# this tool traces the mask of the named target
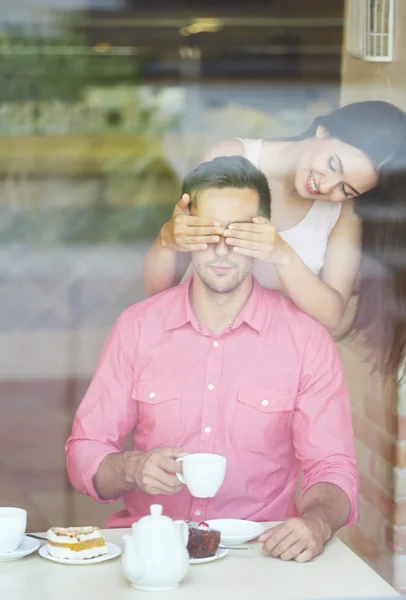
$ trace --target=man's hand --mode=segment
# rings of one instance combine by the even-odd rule
[[[176,205],[171,218],[161,229],[160,236],[160,241],[162,246],[180,252],[190,252],[207,249],[209,243],[218,243],[224,230],[220,223],[207,218],[191,216],[189,208],[190,198],[188,194],[184,194]]]
[[[178,492],[184,487],[175,474],[182,471],[182,465],[174,459],[187,455],[181,448],[166,448],[164,449],[158,449],[145,452],[131,451],[125,453],[124,462],[124,475],[126,484],[132,487],[136,487],[147,494],[154,495],[170,495]]]
[[[332,534],[327,525],[319,517],[304,518],[291,518],[284,522],[268,530],[259,537],[259,541],[264,543],[264,552],[273,557],[278,557],[285,561],[292,560],[299,562],[305,562],[309,561],[323,552],[326,543]]]

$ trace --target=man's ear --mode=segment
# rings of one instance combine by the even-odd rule
[[[327,139],[329,137],[329,133],[327,129],[322,125],[319,125],[316,130],[315,137],[319,140]]]

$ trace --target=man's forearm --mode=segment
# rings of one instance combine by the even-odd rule
[[[128,459],[128,452],[110,454],[106,457],[101,464],[93,480],[94,487],[101,500],[110,500],[119,498],[127,491],[134,488],[134,484],[129,483],[126,479],[126,463]],[[132,455],[137,454],[133,450]]]
[[[317,520],[323,527],[326,540],[330,538],[334,533],[344,526],[348,519],[351,512],[351,504],[349,499],[344,491],[334,484],[321,482],[313,485],[307,490],[301,499],[298,507],[302,517]]]

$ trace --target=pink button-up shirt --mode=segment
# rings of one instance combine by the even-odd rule
[[[110,518],[107,527],[126,527],[148,513],[151,502],[162,503],[166,515],[177,519],[204,520],[216,518],[237,518],[267,521],[283,520],[296,514],[295,501],[298,473],[303,470],[302,493],[318,482],[330,482],[340,487],[348,496],[352,507],[348,523],[356,521],[358,480],[354,451],[349,398],[338,353],[330,336],[325,329],[299,310],[288,300],[254,282],[252,294],[232,326],[217,337],[198,322],[189,301],[190,281],[136,304],[122,313],[107,340],[92,382],[78,410],[66,449],[68,473],[73,486],[80,492],[100,501],[92,481],[105,457],[111,453],[120,452],[125,438],[131,432],[134,448],[142,451],[169,446],[180,446],[187,452],[217,453],[227,457],[227,470],[224,482],[215,498],[194,499],[186,488],[171,496],[150,496],[137,489],[125,493],[124,501],[126,509]]]

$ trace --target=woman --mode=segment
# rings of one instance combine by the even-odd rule
[[[406,297],[400,264],[389,264],[387,250],[404,230],[394,216],[403,201],[403,162],[406,150],[406,114],[387,102],[368,101],[344,106],[326,116],[317,118],[309,130],[299,137],[283,140],[242,140],[238,138],[221,143],[209,152],[203,160],[226,155],[243,155],[266,174],[272,194],[272,224],[260,216],[248,224],[234,224],[224,231],[218,224],[189,216],[187,196],[182,197],[175,208],[171,220],[164,224],[154,245],[147,255],[144,267],[144,284],[148,294],[154,294],[178,283],[189,264],[188,252],[205,248],[207,243],[216,243],[222,234],[232,250],[257,258],[255,274],[265,287],[282,290],[305,312],[332,331],[340,324],[353,290],[356,277],[360,270],[359,298],[355,315],[345,334],[357,334],[361,330],[379,368],[386,373],[394,373],[402,360],[405,345],[402,330],[393,313],[394,301]],[[382,288],[382,276],[388,277],[387,266],[391,271],[390,289],[385,280],[385,294],[380,293],[381,306],[376,306],[377,294]],[[382,316],[379,328],[376,322],[377,316]],[[371,277],[371,263],[375,273]]]

